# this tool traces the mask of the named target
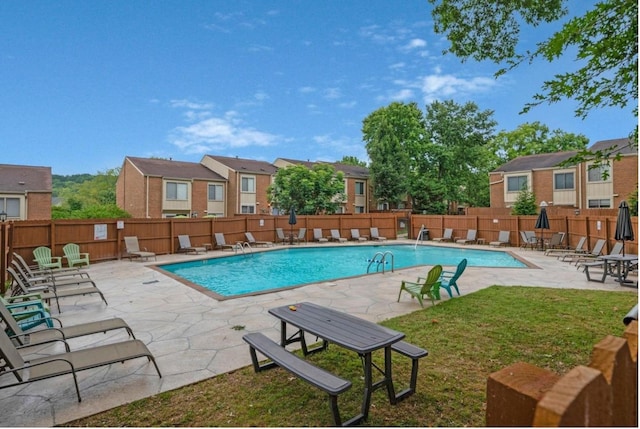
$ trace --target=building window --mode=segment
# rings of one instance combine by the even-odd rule
[[[382,203],[378,203],[377,205],[377,209],[383,211],[389,210],[389,204],[386,202]]]
[[[355,195],[362,196],[365,194],[365,184],[366,183],[357,181],[356,183],[355,181]]]
[[[221,185],[217,185],[209,184],[208,187],[208,200],[211,201],[223,201],[223,186]]]
[[[242,205],[241,208],[241,213],[244,214],[255,214],[255,207],[252,205]]]
[[[611,208],[611,203],[610,199],[589,199],[588,202],[588,207],[591,208]]]
[[[248,193],[255,193],[255,178],[251,177],[242,177],[241,180],[241,192]]]
[[[364,206],[355,206],[354,208],[354,212],[357,213],[365,213]]]
[[[0,212],[4,211],[7,215],[8,218],[21,218],[20,211],[20,198],[11,198],[7,197],[5,198],[0,198]]]
[[[610,174],[610,166],[606,165],[602,165],[594,168],[588,168],[587,174],[588,178],[588,182],[609,182],[611,177]],[[603,173],[607,173],[607,179],[603,178]]]
[[[574,172],[568,172],[566,173],[558,173],[554,174],[554,190],[574,190]]]
[[[519,192],[523,190],[523,189],[527,189],[527,176],[513,176],[507,178],[507,192]]]
[[[169,200],[184,201],[188,200],[188,184],[184,183],[168,182],[166,184],[166,199]]]

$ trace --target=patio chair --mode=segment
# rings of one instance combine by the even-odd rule
[[[90,264],[89,257],[89,253],[80,252],[80,246],[74,243],[67,243],[63,248],[64,257],[67,261],[68,267],[73,267],[76,265],[86,265],[88,268]]]
[[[196,246],[192,246],[191,244],[189,235],[178,235],[179,247],[179,252],[200,254],[198,253],[206,253],[207,249],[204,247]]]
[[[458,265],[455,271],[449,271],[443,270],[440,279],[440,287],[445,289],[448,293],[451,299],[453,297],[451,288],[454,288],[458,295],[460,295],[458,286],[457,281],[462,274],[466,268],[467,264],[467,259],[464,257]]]
[[[417,282],[402,281],[397,301],[399,302],[403,291],[404,291],[411,295],[412,299],[416,298],[422,307],[424,307],[423,300],[424,296],[427,296],[431,301],[433,306],[435,304],[435,300],[440,299],[439,289],[440,287],[440,283],[439,279],[442,272],[442,265],[434,265],[425,278],[418,278]]]
[[[330,231],[331,235],[331,240],[333,241],[342,242],[346,242],[347,240],[347,239],[340,236],[340,234],[339,230],[335,229],[331,229]]]
[[[300,228],[299,232],[298,230],[298,235],[293,237],[295,242],[299,243],[304,242],[306,243],[306,228]]]
[[[20,265],[23,271],[27,273],[31,277],[59,278],[72,277],[81,277],[88,278],[89,276],[88,272],[82,270],[76,267],[67,267],[60,269],[46,269],[40,270],[37,265],[33,266],[28,265],[24,259],[18,254],[14,252],[13,255],[13,261]]]
[[[562,256],[569,253],[580,254],[587,252],[588,251],[584,248],[587,238],[586,236],[582,236],[579,240],[575,248],[574,249],[562,248],[558,248],[548,249],[545,251],[545,255],[550,256],[555,256],[559,259]]]
[[[13,260],[10,264],[22,278],[24,282],[29,284],[29,286],[34,288],[37,287],[41,289],[49,286],[54,287],[62,287],[71,285],[75,286],[79,286],[83,284],[90,283],[94,286],[96,286],[95,282],[89,277],[76,276],[74,277],[68,276],[64,277],[46,276],[32,276],[26,271],[22,267],[17,261]]]
[[[53,327],[53,320],[51,317],[48,306],[41,299],[25,301],[19,301],[12,303],[5,298],[0,298],[0,305],[5,307],[15,321],[25,330],[34,328],[41,325],[45,325],[48,327]],[[5,329],[9,328],[5,323]]]
[[[562,243],[564,240],[565,233],[563,232],[559,232],[557,233],[553,233],[550,239],[545,244],[545,253],[546,255],[546,250],[558,249],[562,248]]]
[[[328,242],[328,239],[324,237],[323,237],[321,228],[314,228],[313,230],[314,236],[314,240],[321,243]]]
[[[285,244],[290,241],[288,237],[284,234],[283,228],[276,228],[276,230],[277,242],[281,242],[279,243]]]
[[[16,320],[7,307],[0,303],[0,317],[3,321],[6,327],[5,329],[10,338],[18,344],[16,348],[21,348],[39,345],[57,341],[64,341],[66,350],[70,351],[66,342],[67,339],[108,332],[113,330],[124,329],[130,337],[136,338],[129,326],[122,318],[114,318],[67,326],[63,326],[61,322],[57,319],[49,317],[48,319],[57,321],[61,326],[57,327],[52,326],[47,329],[31,330],[27,328],[23,328],[23,323]]]
[[[7,272],[12,276],[13,280],[12,296],[29,294],[35,291],[40,293],[43,300],[47,301],[53,299],[55,299],[58,310],[58,312],[61,312],[59,301],[60,298],[92,294],[98,293],[104,302],[108,305],[103,293],[95,285],[91,286],[87,286],[70,288],[64,288],[59,290],[51,283],[37,283],[33,286],[27,282],[12,268],[7,268]]]
[[[145,247],[143,251],[140,248],[137,236],[126,236],[124,237],[126,252],[125,256],[131,259],[135,257],[138,258],[147,260],[152,257],[157,260],[155,253],[148,251]]]
[[[154,366],[159,376],[162,377],[154,357],[143,342],[139,340],[131,340],[87,348],[70,352],[55,354],[43,357],[25,360],[4,331],[0,329],[0,357],[2,358],[4,367],[0,377],[12,374],[17,379],[13,382],[1,383],[0,388],[5,388],[20,385],[63,375],[72,375],[78,399],[81,403],[81,397],[76,372],[108,365],[142,357],[146,357]]]
[[[449,228],[445,228],[443,235],[443,237],[438,237],[433,239],[433,241],[440,242],[449,242],[453,241],[453,229]]]
[[[382,236],[379,235],[379,232],[377,227],[370,227],[370,235],[372,240],[383,241],[387,239],[386,237]]]
[[[228,249],[232,250],[236,247],[235,246],[230,244],[227,244],[223,233],[214,233],[216,245],[216,248],[218,248],[222,250]]]
[[[57,257],[53,256],[50,248],[43,246],[41,246],[34,249],[33,252],[35,262],[37,263],[40,269],[56,269],[54,268],[62,269],[62,257]]]
[[[596,255],[594,254],[590,255],[585,254],[576,256],[573,261],[574,263],[575,261],[576,269],[583,267],[583,271],[584,269],[583,265],[590,262],[593,267],[595,262],[596,264],[604,266],[606,261],[599,259],[601,255],[600,254]],[[608,256],[619,255],[622,253],[623,245],[621,242],[616,242],[608,254]]]
[[[528,247],[532,249],[532,250],[537,247],[538,243],[537,238],[534,231],[520,231],[521,241],[521,248],[525,249]]]
[[[253,246],[261,246],[268,247],[273,246],[273,242],[269,241],[257,241],[254,237],[251,232],[245,232],[245,235],[249,244]]]
[[[570,252],[563,255],[561,261],[568,262],[570,263],[583,261],[589,259],[594,259],[598,257],[602,252],[606,243],[606,239],[599,239],[594,246],[591,252],[576,252],[578,253]]]
[[[355,228],[356,229],[351,229],[351,234],[352,240],[357,241],[367,241],[368,237],[364,236],[361,236],[359,232],[359,229]]]
[[[491,246],[497,247],[504,246],[509,246],[510,244],[510,231],[500,231],[499,234],[497,241],[493,241],[488,244]]]
[[[477,239],[477,230],[473,229],[469,229],[471,230],[468,230],[466,238],[456,238],[455,242],[457,243],[455,244],[471,244],[476,243]]]

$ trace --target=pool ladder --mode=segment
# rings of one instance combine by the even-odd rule
[[[241,252],[246,255],[245,249],[248,249],[249,253],[252,253],[252,249],[249,242],[242,242],[238,241],[234,247],[234,250],[236,254],[240,251]]]
[[[377,252],[369,262],[367,269],[367,273],[369,273],[371,267],[375,262],[376,266],[376,272],[379,272],[381,265],[382,267],[382,273],[386,272],[385,271],[385,265],[387,261],[387,257],[390,257],[391,261],[391,271],[394,272],[394,254],[390,251],[383,252]],[[381,259],[376,259],[379,257]]]

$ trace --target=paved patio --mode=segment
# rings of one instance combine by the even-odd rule
[[[279,322],[267,313],[269,308],[301,301],[309,301],[339,309],[375,322],[421,309],[417,302],[404,294],[400,303],[396,302],[400,281],[425,274],[425,269],[420,267],[330,282],[325,282],[274,293],[221,301],[217,301],[148,267],[152,262],[145,263],[123,260],[93,264],[88,271],[109,302],[108,307],[95,296],[61,299],[62,312],[59,316],[65,325],[113,317],[121,317],[127,321],[138,338],[145,342],[156,358],[163,377],[158,377],[151,363],[144,358],[78,373],[82,402],[78,404],[71,375],[0,390],[0,426],[54,426],[126,403],[201,380],[251,364],[248,347],[241,338],[246,332],[260,331],[275,339],[279,339]],[[611,279],[604,284],[587,281],[585,275],[573,266],[537,251],[507,248],[537,268],[492,269],[468,267],[460,282],[463,296],[494,284],[619,291],[637,294],[637,289],[620,286]],[[103,343],[127,340],[127,333],[116,331],[70,340],[71,350]],[[157,263],[190,260],[204,255],[159,255]],[[64,349],[59,344],[30,350],[34,355],[60,352]],[[222,255],[221,251],[212,251],[206,257]],[[448,298],[443,290],[443,300]]]

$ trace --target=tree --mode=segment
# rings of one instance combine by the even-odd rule
[[[436,33],[445,34],[451,44],[447,51],[465,60],[472,58],[478,61],[489,60],[504,65],[496,72],[497,77],[524,63],[530,63],[540,58],[550,62],[570,52],[575,52],[577,70],[557,73],[554,78],[544,83],[540,93],[533,95],[533,101],[524,106],[523,113],[542,103],[554,103],[564,99],[577,100],[576,117],[585,118],[590,111],[604,107],[618,107],[622,109],[633,104],[633,113],[637,118],[638,76],[638,0],[602,0],[583,15],[571,19],[557,32],[548,39],[537,44],[535,49],[517,52],[521,25],[537,26],[542,23],[550,23],[564,17],[568,12],[566,5],[569,0],[533,0],[524,2],[519,0],[496,1],[476,0],[428,0],[434,7],[432,11]],[[610,151],[593,153],[586,150],[580,151],[581,160],[594,156],[597,163],[606,162],[616,148]],[[631,133],[632,144],[637,145],[637,127]]]
[[[366,143],[366,148],[371,162],[369,168],[370,175],[373,183],[373,194],[378,201],[386,202],[395,207],[404,199],[408,191],[409,153],[424,139],[424,126],[423,115],[416,103],[407,104],[395,102],[373,112],[363,120],[363,139]]]
[[[520,191],[514,204],[512,207],[511,215],[533,215],[537,214],[537,209],[536,198],[534,193],[530,191],[525,187]]]
[[[526,123],[519,125],[514,131],[502,131],[492,138],[490,145],[493,151],[499,159],[497,166],[505,163],[517,157],[521,156],[575,150],[577,151],[585,149],[588,143],[588,138],[581,134],[577,135],[559,130],[550,131],[547,126],[536,121],[532,123]]]
[[[353,156],[343,156],[342,160],[338,161],[338,163],[348,165],[358,166],[363,167],[367,167],[367,165],[366,161],[359,160],[357,157]]]
[[[273,184],[268,187],[268,200],[272,207],[283,212],[288,212],[292,206],[298,214],[305,214],[312,215],[325,213],[330,214],[336,213],[341,205],[346,199],[344,192],[344,176],[342,172],[336,172],[331,165],[323,163],[316,163],[311,170],[301,165],[288,166],[277,171]]]
[[[414,200],[414,207],[419,209],[428,206],[435,207],[440,206],[446,210],[455,202],[476,206],[489,206],[489,190],[488,171],[494,166],[492,153],[488,148],[488,143],[492,135],[496,124],[491,110],[480,110],[476,104],[471,102],[461,105],[450,100],[442,102],[437,101],[427,106],[425,118],[425,138],[422,145],[412,153],[412,171],[409,190]]]
[[[56,183],[55,194],[59,196],[63,202],[61,206],[52,208],[52,219],[76,219],[109,218],[129,217],[128,213],[118,208],[116,204],[116,196],[115,189],[119,171],[119,167],[102,172],[98,172],[96,176],[88,175],[58,176],[53,182]]]

